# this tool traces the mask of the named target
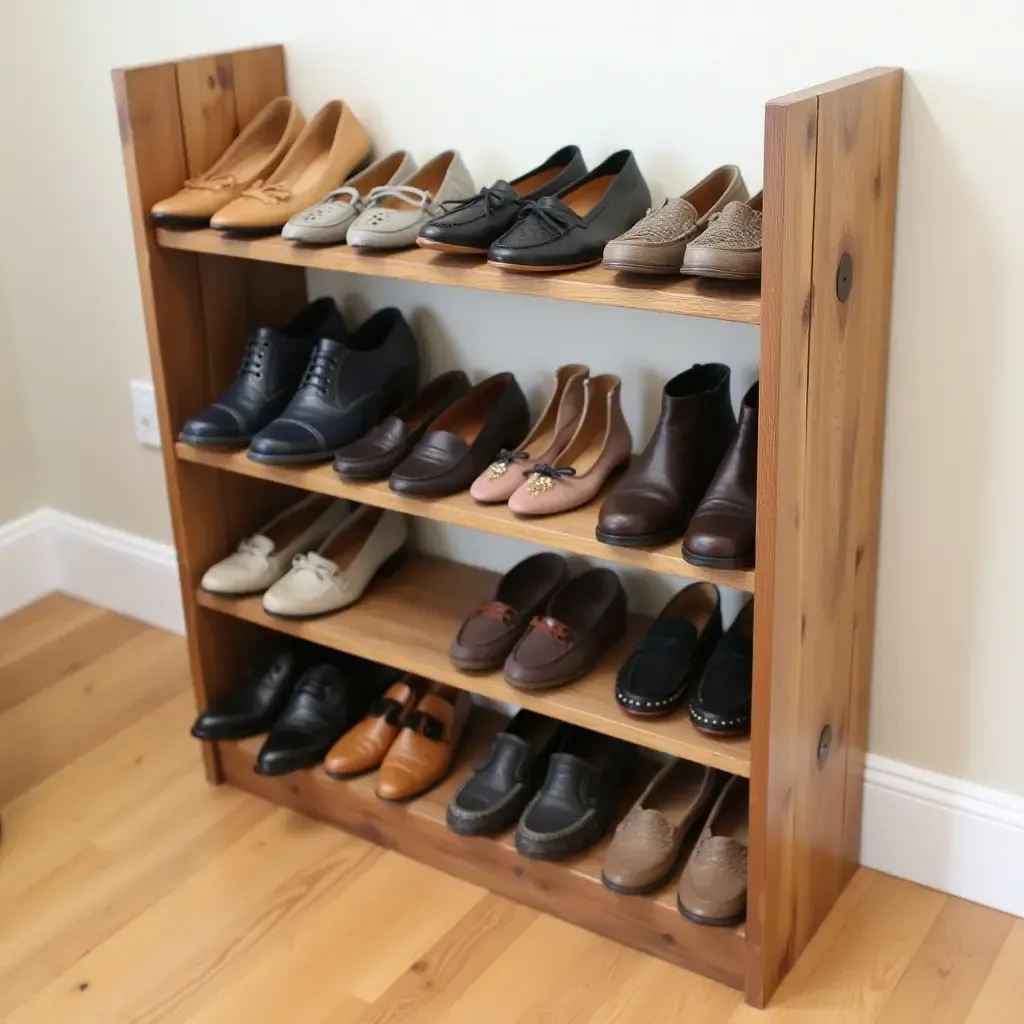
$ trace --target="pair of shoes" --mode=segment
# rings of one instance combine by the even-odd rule
[[[578,854],[599,842],[610,827],[622,791],[635,761],[635,748],[625,742],[553,721],[526,710],[518,712],[496,739],[491,750],[454,795],[447,810],[448,828],[464,836],[494,835],[516,824],[515,846],[520,854],[532,859],[557,860]]]
[[[634,458],[629,469],[605,499],[599,514],[596,535],[601,542],[621,546],[646,546],[662,544],[687,534],[683,554],[691,563],[717,568],[743,568],[754,564],[758,386],[751,387],[742,403],[739,424],[730,402],[730,369],[722,364],[699,364],[671,379],[664,387],[660,421],[642,454]]]
[[[369,708],[364,718],[337,741],[325,758],[324,769],[332,778],[345,779],[379,769],[375,793],[383,800],[396,801],[408,800],[420,795],[443,780],[450,769],[472,710],[471,694],[409,675],[393,684]]]
[[[256,534],[242,540],[234,553],[210,567],[202,576],[201,587],[208,592],[224,596],[237,596],[263,592],[263,608],[268,614],[283,618],[308,618],[338,611],[358,601],[375,576],[396,570],[400,564],[408,537],[406,519],[398,513],[311,494],[274,517]]]
[[[318,764],[340,735],[359,719],[375,696],[394,678],[395,671],[352,656],[327,653],[313,646],[289,644],[277,645],[264,660],[255,663],[236,686],[196,718],[191,735],[203,740],[233,740],[268,733],[256,760],[255,770],[262,775],[279,775]]]
[[[717,736],[741,736],[750,732],[753,653],[753,601],[746,604],[728,631],[723,634],[720,596],[717,587],[709,583],[695,583],[684,588],[670,600],[618,672],[615,687],[616,701],[625,712],[634,716],[653,717],[669,715],[683,704],[688,693],[694,691],[690,706],[691,719],[698,731]]]
[[[289,218],[340,185],[370,155],[371,143],[365,128],[347,105],[339,100],[328,102],[307,125],[293,101],[281,96],[271,102],[247,124],[221,157],[203,174],[187,181],[178,193],[155,204],[150,215],[155,222],[172,226],[205,226],[240,234],[263,234],[279,231]]]
[[[746,915],[749,784],[745,778],[726,777],[711,768],[675,759],[661,768],[617,828],[603,860],[602,880],[607,888],[624,895],[640,895],[658,891],[670,880],[685,852],[685,841],[697,822],[706,814],[698,839],[688,857],[677,887],[677,904],[684,917],[702,925],[729,926],[740,924]]]
[[[541,553],[525,559],[503,576],[492,600],[481,605],[463,621],[448,651],[453,665],[461,671],[480,672],[504,668],[505,681],[522,690],[546,689],[570,683],[594,669],[602,654],[623,635],[626,623],[626,596],[617,575],[611,569],[592,569],[570,580],[568,564],[562,556],[552,553]]]
[[[621,408],[621,380],[612,374],[591,377],[587,366],[571,364],[556,370],[553,392],[543,412],[528,434],[513,447],[500,449],[497,459],[471,484],[470,495],[481,504],[507,503],[510,511],[519,516],[549,515],[570,510],[593,500],[610,477],[624,468],[630,457],[633,441]]]
[[[216,401],[186,421],[178,439],[198,447],[249,448],[249,459],[269,464],[299,464],[329,460],[335,451],[362,436],[415,392],[419,369],[419,358],[415,339],[399,309],[391,308],[376,312],[354,334],[349,334],[333,299],[324,298],[314,301],[281,330],[260,328],[249,340],[234,382]]]
[[[458,151],[448,149],[418,169],[407,152],[401,151],[392,154],[330,194],[321,203],[292,217],[283,231],[284,238],[305,243],[337,243],[347,241],[350,246],[372,249],[399,249],[414,245],[420,230],[426,222],[440,213],[446,203],[461,201],[473,194],[475,185]]]
[[[623,234],[606,245],[602,263],[607,269],[636,273],[688,273],[697,271],[689,268],[725,266],[722,260],[725,253],[733,251],[728,264],[734,272],[708,275],[741,277],[750,275],[761,276],[761,249],[760,216],[758,211],[757,266],[751,263],[752,254],[742,249],[746,244],[745,231],[738,229],[750,222],[755,207],[746,205],[750,195],[737,166],[729,164],[714,171],[681,196],[666,200]],[[753,202],[761,210],[760,197]]]
[[[600,262],[606,243],[639,221],[650,204],[650,190],[631,151],[620,150],[588,173],[578,146],[566,146],[536,168],[510,182],[500,180],[465,202],[455,204],[422,228],[417,244],[447,253],[486,254],[491,265],[514,271],[567,271]]]
[[[360,480],[381,478],[390,475],[390,488],[400,494],[418,497],[441,497],[465,490],[502,447],[509,445],[527,429],[530,414],[523,392],[512,373],[499,373],[470,388],[467,376],[457,370],[436,379],[361,440],[337,452],[334,468],[345,478]]]

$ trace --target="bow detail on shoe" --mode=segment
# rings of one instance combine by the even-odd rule
[[[482,203],[485,216],[509,202],[518,203],[522,201],[507,182],[499,181],[492,186],[485,186],[476,194],[467,198],[448,200],[441,203],[441,209],[445,215],[461,211]]]
[[[184,183],[185,189],[210,191],[215,192],[228,190],[237,187],[237,180],[233,174],[228,173],[188,179]]]
[[[308,553],[295,555],[292,562],[292,572],[299,572],[303,571],[313,573],[319,581],[324,582],[331,579],[344,589],[349,586],[337,564],[312,551]]]
[[[510,466],[517,461],[526,461],[529,457],[529,452],[522,450],[510,451],[506,449],[502,448],[499,452],[495,461],[490,464],[486,472],[488,479],[496,479],[506,474]]]
[[[521,200],[522,209],[520,220],[531,217],[545,226],[556,236],[563,234],[581,222],[581,218],[569,207],[560,200],[554,197],[546,197],[540,200]]]
[[[243,196],[256,199],[268,205],[273,205],[285,201],[291,197],[291,189],[283,184],[268,184],[260,179],[243,192]]]
[[[576,469],[572,467],[557,467],[549,464],[541,463],[528,470],[523,470],[523,475],[528,478],[527,490],[532,495],[540,494],[552,489],[559,478],[570,478],[576,476]]]

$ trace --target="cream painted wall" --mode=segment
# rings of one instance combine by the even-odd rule
[[[0,408],[0,466],[3,470],[3,480],[0,486],[0,525],[31,511],[39,504],[40,494],[37,484],[31,432],[26,417],[25,392],[16,345],[5,314],[6,301],[0,288]]]
[[[593,162],[619,145],[631,145],[657,188],[678,192],[718,162],[738,161],[754,187],[760,181],[762,102],[775,95],[866,66],[888,62],[907,66],[871,748],[880,754],[1024,794],[1024,747],[1017,738],[1024,711],[1024,637],[1015,585],[1024,573],[1019,381],[1024,370],[1024,313],[1013,288],[1024,273],[1024,194],[1013,177],[1024,156],[1024,75],[1019,56],[1024,14],[1013,0],[977,0],[965,18],[961,2],[934,0],[923,18],[918,0],[868,0],[838,7],[808,0],[739,1],[727,9],[654,0],[628,7],[605,0],[523,1],[508,10],[461,0],[437,0],[428,6],[384,0],[368,5],[336,0],[181,0],[169,6],[123,0],[4,0],[0,5],[0,89],[9,114],[1,176],[6,203],[0,269],[9,327],[22,363],[42,502],[161,540],[170,536],[159,459],[132,440],[127,379],[148,373],[109,72],[110,67],[271,41],[287,43],[292,93],[308,112],[335,94],[349,99],[383,147],[405,144],[421,156],[458,144],[481,182],[526,167],[566,141],[578,141]],[[435,367],[463,360],[476,372],[510,366],[538,397],[548,365],[585,353],[593,365],[624,374],[631,420],[639,435],[649,428],[659,380],[697,358],[723,358],[736,367],[735,393],[756,370],[756,334],[743,328],[539,301],[335,278],[312,281],[314,290],[337,289],[353,311],[395,301],[413,316]],[[433,532],[430,543],[486,563],[507,562],[513,549],[464,534]]]

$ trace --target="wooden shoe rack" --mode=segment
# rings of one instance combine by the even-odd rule
[[[445,829],[444,808],[451,791],[489,739],[484,715],[448,784],[406,807],[380,804],[366,780],[338,784],[317,771],[270,780],[253,774],[254,741],[205,745],[207,775],[310,814],[523,902],[742,989],[752,1005],[764,1005],[823,921],[858,864],[864,753],[873,643],[880,488],[902,76],[898,69],[874,69],[766,104],[763,291],[682,279],[624,279],[598,268],[562,275],[513,275],[417,250],[378,255],[294,247],[279,238],[236,240],[212,232],[154,229],[146,214],[152,204],[207,167],[266,102],[286,92],[283,48],[276,46],[115,71],[114,78],[197,703],[202,708],[226,690],[276,629],[531,709],[751,779],[748,920],[741,928],[701,928],[677,914],[673,887],[648,897],[617,896],[599,883],[601,849],[563,865],[518,858],[508,839],[462,839]],[[234,375],[245,340],[254,325],[282,323],[306,300],[304,267],[761,324],[759,466],[756,571],[717,572],[688,566],[675,543],[647,551],[603,546],[594,537],[596,505],[536,522],[513,519],[506,510],[478,507],[464,495],[431,501],[401,498],[382,484],[343,484],[329,467],[282,469],[174,443],[185,418],[218,395]],[[684,716],[646,721],[622,716],[613,698],[613,679],[630,639],[590,676],[568,687],[526,697],[508,688],[499,675],[467,677],[452,670],[446,647],[463,614],[491,592],[494,573],[418,555],[344,613],[299,624],[269,619],[256,599],[218,599],[196,590],[201,574],[294,494],[289,488],[332,494],[421,517],[531,541],[545,547],[753,592],[756,608],[753,733],[749,741],[716,741],[698,734]]]

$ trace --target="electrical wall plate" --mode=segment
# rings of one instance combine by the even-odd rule
[[[154,388],[152,381],[130,380],[132,411],[136,438],[143,445],[157,449],[161,448],[161,443]]]

